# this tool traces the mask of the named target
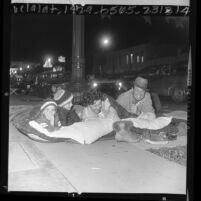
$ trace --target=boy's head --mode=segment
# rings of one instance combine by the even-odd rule
[[[103,97],[101,93],[97,91],[92,91],[84,93],[83,98],[83,106],[88,107],[94,112],[98,114],[101,110],[102,105],[102,101]]]
[[[54,95],[54,99],[60,108],[61,107],[62,107],[66,109],[66,110],[70,110],[73,104],[72,103],[73,98],[73,94],[69,91],[65,89],[66,90],[62,89],[59,89]]]

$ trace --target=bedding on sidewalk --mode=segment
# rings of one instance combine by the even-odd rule
[[[110,119],[102,119],[94,120],[86,122],[79,122],[67,127],[64,127],[57,131],[49,132],[43,128],[42,128],[33,121],[31,123],[28,119],[28,115],[27,111],[33,108],[32,106],[28,105],[21,105],[19,106],[10,106],[10,112],[9,119],[18,130],[32,139],[41,141],[42,142],[74,142],[82,144],[90,144],[94,142],[99,139],[101,140],[114,139],[115,135],[112,128],[114,121]],[[133,129],[139,133],[155,132],[159,132],[163,129],[169,128],[169,131],[173,132],[177,132],[177,130],[171,123],[173,119],[170,117],[161,117],[151,120],[142,119],[138,118],[128,118],[133,122],[134,126]],[[122,119],[127,121],[128,119]]]

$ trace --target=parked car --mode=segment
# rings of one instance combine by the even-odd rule
[[[92,89],[97,89],[102,92],[107,94],[115,99],[119,96],[118,95],[129,89],[130,85],[129,84],[126,80],[121,79],[117,79],[99,78],[95,78],[89,82],[89,87]]]

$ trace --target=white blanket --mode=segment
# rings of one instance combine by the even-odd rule
[[[34,128],[40,132],[50,137],[72,139],[82,144],[90,144],[92,143],[101,137],[113,131],[113,126],[114,120],[108,118],[102,119],[104,118],[100,118],[96,119],[91,119],[84,122],[79,122],[69,126],[65,127],[53,132],[49,132],[44,128],[41,127],[38,123],[34,121],[30,121],[29,124]],[[138,118],[134,118],[122,119],[122,121],[126,120],[127,121],[129,120],[133,122],[134,126],[139,128],[143,128],[155,130],[160,129],[168,125],[171,121],[172,117],[149,118],[148,118],[144,116],[142,116]]]
[[[78,122],[66,127],[63,127],[58,130],[53,132],[49,132],[44,128],[41,127],[41,125],[34,121],[30,121],[29,124],[34,128],[40,132],[48,136],[49,137],[64,138],[69,139],[69,138],[74,140],[82,144],[90,144],[92,143],[101,137],[109,133],[113,130],[112,126],[114,122],[110,119],[104,119],[98,118],[100,119],[91,119],[84,122]]]

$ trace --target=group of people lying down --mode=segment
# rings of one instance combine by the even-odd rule
[[[129,111],[121,102],[124,98],[122,95],[116,100],[109,96],[96,90],[86,92],[82,95],[82,99],[79,105],[73,105],[73,94],[69,91],[65,89],[59,89],[52,98],[44,101],[30,109],[21,112],[12,119],[12,122],[17,129],[24,134],[30,136],[29,134],[34,135],[49,142],[55,142],[72,140],[84,144],[89,144],[95,141],[101,137],[113,133],[117,141],[132,142],[137,142],[143,139],[149,142],[161,142],[161,143],[176,139],[179,128],[181,122],[186,123],[184,120],[180,120],[169,117],[156,117],[152,105],[147,106],[146,103],[150,104],[147,92],[144,93],[145,102],[143,99],[136,101],[139,106],[141,101],[143,107],[143,103],[148,111],[144,110],[140,111],[136,106],[135,110],[136,112]]]

